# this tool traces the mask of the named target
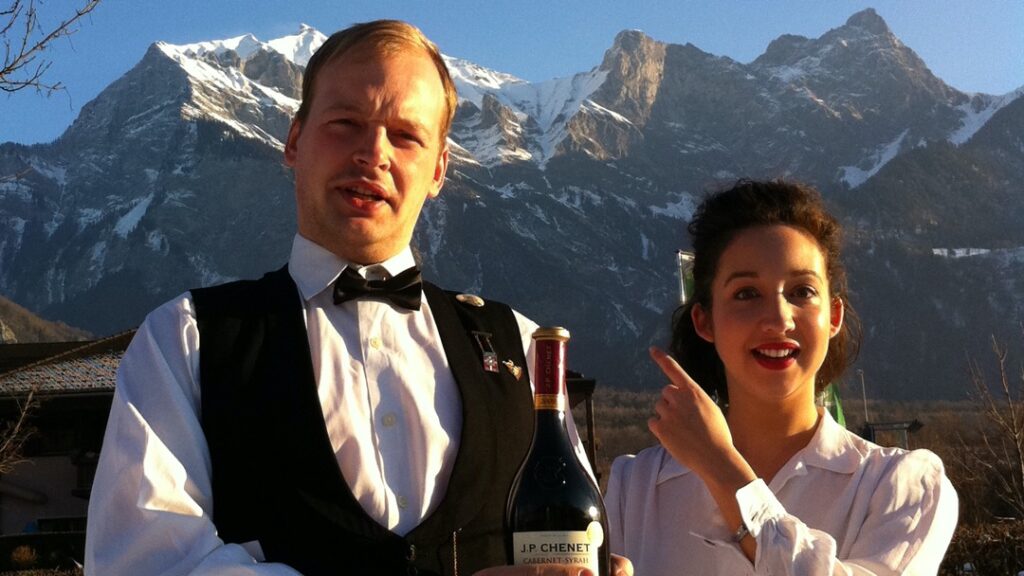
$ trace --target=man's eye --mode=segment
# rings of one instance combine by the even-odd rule
[[[417,135],[413,133],[404,131],[398,131],[393,134],[397,139],[408,142],[418,144],[422,144],[422,139]]]

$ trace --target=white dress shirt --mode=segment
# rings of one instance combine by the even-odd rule
[[[340,468],[355,498],[371,517],[398,534],[407,534],[432,512],[443,499],[458,449],[462,422],[460,397],[427,298],[416,312],[376,300],[360,299],[334,305],[332,284],[349,263],[296,234],[288,269],[300,292],[323,417]],[[294,575],[298,572],[281,564],[264,563],[258,542],[224,545],[212,522],[210,458],[200,421],[199,336],[192,300],[188,292],[152,311],[139,329],[120,364],[116,389],[89,506],[85,570],[92,575],[235,574]],[[369,280],[396,275],[415,263],[409,249],[380,264],[358,269]],[[532,333],[537,325],[516,312],[524,349],[532,370]],[[587,461],[570,414],[569,427],[581,461]]]
[[[618,457],[613,464],[606,497],[612,552],[630,557],[638,576],[715,575],[935,575],[958,521],[958,499],[939,458],[929,451],[878,447],[841,428],[826,412],[813,439],[776,474],[769,485],[758,479],[737,492],[737,501],[746,525],[758,543],[754,564],[746,558],[727,527],[717,505],[698,475],[674,460],[661,446],[645,449],[635,456]]]

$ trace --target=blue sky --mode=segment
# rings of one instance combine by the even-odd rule
[[[762,53],[771,40],[785,33],[816,37],[842,24],[854,13],[871,6],[883,17],[898,37],[921,57],[936,75],[960,91],[1002,94],[1024,86],[1024,0],[703,0],[521,0],[514,2],[479,0],[273,0],[104,0],[73,37],[58,42],[48,56],[54,61],[47,79],[62,82],[68,90],[47,97],[28,90],[0,98],[0,142],[38,143],[54,140],[71,124],[82,106],[138,62],[151,42],[164,41],[180,44],[233,37],[251,32],[263,41],[294,33],[303,22],[327,34],[355,22],[378,18],[400,18],[420,26],[447,54],[532,81],[568,76],[597,66],[619,30],[640,29],[658,41],[692,44],[705,51],[747,63]],[[81,0],[59,0],[42,3],[39,9],[44,25],[62,17]]]

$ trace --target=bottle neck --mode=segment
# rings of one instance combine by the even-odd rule
[[[535,409],[535,432],[534,439],[543,438],[549,442],[557,438],[569,443],[569,437],[565,417],[565,412],[561,410],[545,409]]]
[[[534,381],[535,393],[535,406],[539,409],[554,409],[565,410],[564,400],[566,391],[565,380],[565,341],[537,339],[535,343],[535,352],[536,356]]]
[[[559,435],[567,435],[565,423],[565,411],[568,410],[565,377],[566,341],[557,339],[535,339],[535,373],[534,382],[535,392],[534,401],[537,431],[544,429],[551,433],[559,433]]]

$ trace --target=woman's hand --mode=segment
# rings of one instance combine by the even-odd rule
[[[489,568],[478,572],[473,576],[594,576],[590,570],[574,567],[555,565],[541,565],[539,566],[508,566]],[[611,576],[633,576],[633,567],[630,561],[624,557],[611,554]]]
[[[664,388],[655,408],[656,415],[648,420],[649,428],[675,460],[693,470],[703,481],[718,505],[730,529],[735,529],[742,521],[735,495],[737,490],[757,478],[755,472],[732,443],[732,436],[723,413],[713,401],[673,358],[660,349],[653,346],[650,350],[651,356],[672,383]],[[753,561],[757,545],[749,536],[740,543],[744,554]]]
[[[648,427],[665,448],[677,461],[698,473],[702,478],[713,471],[715,464],[728,458],[735,450],[727,423],[722,412],[714,402],[673,358],[657,347],[651,347],[650,355],[670,381],[655,404],[655,415],[648,420]]]

